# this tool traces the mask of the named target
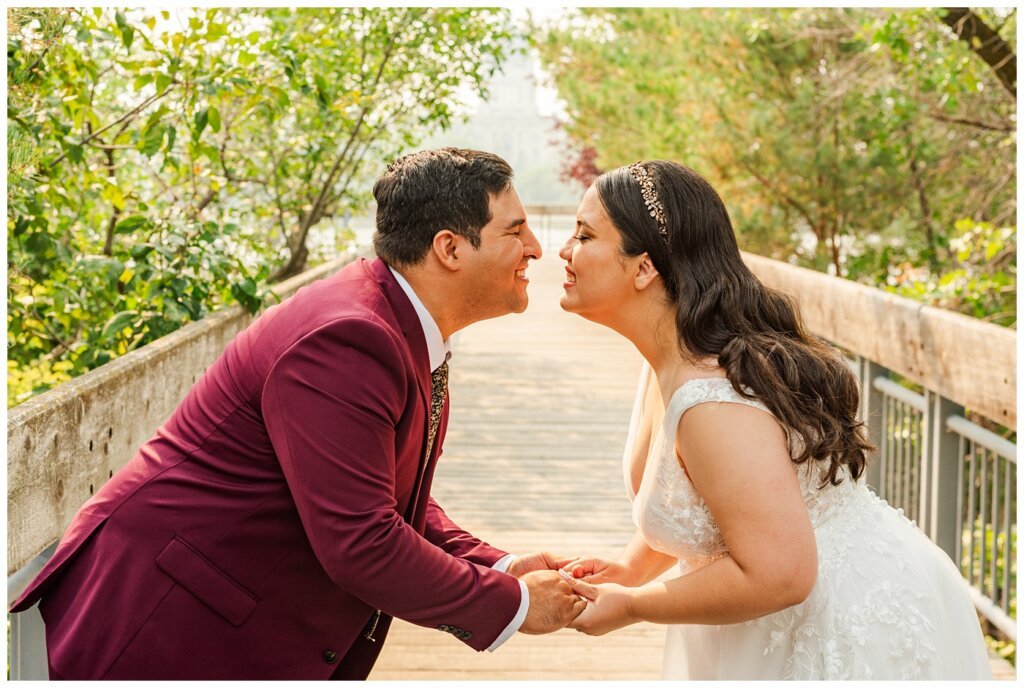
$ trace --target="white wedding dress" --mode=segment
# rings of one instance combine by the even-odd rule
[[[863,484],[846,477],[841,484],[820,489],[820,463],[810,460],[801,466],[794,464],[814,530],[818,555],[818,579],[809,597],[801,604],[743,623],[724,625],[670,625],[667,632],[663,677],[669,679],[991,679],[991,672],[978,619],[963,579],[947,555],[908,519],[876,496]],[[742,403],[769,412],[764,404],[742,398],[725,378],[691,380],[677,390],[667,405],[660,429],[654,432],[637,495],[632,495],[634,521],[651,548],[678,558],[682,576],[728,554],[726,546],[709,511],[674,455],[674,438],[679,419],[687,409],[704,402]],[[637,417],[646,385],[642,379],[629,445],[635,440]],[[632,493],[628,459],[626,471],[627,489]]]

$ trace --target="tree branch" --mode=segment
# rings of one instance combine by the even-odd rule
[[[154,95],[147,99],[117,120],[94,132],[80,142],[78,145],[84,145],[93,139],[115,126],[122,123],[126,124],[129,120],[143,111],[144,109],[157,100],[165,96],[176,84],[176,82],[169,85],[163,92]],[[68,154],[64,153],[48,165],[47,169],[52,168],[61,162]]]
[[[912,151],[909,161],[909,167],[911,172],[910,179],[912,185],[917,193],[922,228],[924,231],[929,250],[929,261],[933,270],[937,268],[937,262],[935,234],[932,219],[931,207],[928,199],[924,174],[917,158],[917,153],[914,149],[912,140],[907,142]]]
[[[121,211],[115,204],[113,213],[109,220],[106,233],[106,237],[103,252],[107,256],[112,256],[113,248],[114,231],[121,212]],[[116,173],[114,163],[114,151],[109,149],[105,151],[108,178],[113,176],[116,182]]]
[[[207,192],[199,202],[197,206],[193,209],[192,214],[193,219],[197,219],[202,212],[217,196],[217,191],[211,188]]]
[[[338,156],[322,184],[318,194],[308,213],[300,219],[299,227],[288,242],[292,254],[287,262],[270,276],[269,281],[274,282],[297,273],[305,261],[306,253],[305,242],[310,229],[323,217],[329,195],[343,168],[351,162],[350,153],[359,140],[359,136],[372,104],[367,104],[362,106],[357,120],[342,151]],[[404,17],[397,27],[390,32],[389,38],[369,89],[361,89],[365,92],[375,93],[378,86],[398,44],[401,31],[407,17]]]
[[[941,121],[969,126],[989,131],[1012,132],[1016,130],[1014,126],[1007,123],[992,123],[979,120],[962,117],[953,117],[945,115],[939,112],[931,112],[928,117]]]
[[[988,64],[1009,94],[1016,100],[1016,57],[1014,52],[1004,40],[976,14],[970,8],[941,8],[946,12],[940,19],[951,28],[960,40],[965,41],[972,51]]]

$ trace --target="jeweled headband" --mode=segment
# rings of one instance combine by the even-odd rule
[[[653,178],[640,161],[628,166],[628,170],[640,186],[643,199],[651,217],[655,219],[658,225],[660,234],[667,240],[667,222],[664,208],[657,195],[654,184]]]

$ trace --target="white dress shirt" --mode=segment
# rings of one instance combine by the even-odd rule
[[[432,372],[452,357],[451,348],[449,340],[444,340],[439,328],[431,315],[406,279],[392,267],[388,266],[403,291],[409,299],[419,319],[427,346],[429,363]],[[529,607],[529,592],[522,580],[518,580],[521,591],[521,601],[518,611],[509,624],[487,649],[492,652],[505,642],[520,628],[526,617]],[[492,569],[505,572],[516,556],[509,553],[493,564]]]

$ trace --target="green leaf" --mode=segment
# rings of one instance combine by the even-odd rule
[[[165,152],[170,152],[173,148],[176,138],[177,132],[177,128],[172,125],[167,125],[165,129],[167,136],[167,142],[164,148]]]
[[[221,127],[221,117],[218,109],[214,107],[210,107],[208,113],[208,122],[213,131],[219,132]]]
[[[102,198],[113,205],[118,210],[123,210],[125,206],[125,200],[122,191],[115,184],[107,184],[101,193]]]
[[[116,314],[109,319],[103,328],[101,335],[101,339],[109,339],[131,325],[134,320],[138,317],[138,312],[134,310],[126,310]]]
[[[139,215],[132,215],[118,222],[115,226],[114,230],[116,234],[125,234],[133,232],[141,228],[150,226],[149,218]]]
[[[45,254],[50,248],[52,244],[52,239],[45,232],[35,232],[29,236],[25,243],[27,249],[32,253],[39,255]]]
[[[84,158],[84,149],[82,146],[75,144],[67,145],[67,158],[73,163],[78,164],[83,162]]]
[[[1003,242],[997,239],[986,243],[985,250],[985,260],[988,261],[992,260],[1004,247]]]
[[[154,246],[150,244],[135,244],[128,250],[133,259],[139,261],[145,258],[154,250]]]
[[[147,157],[151,157],[159,151],[163,143],[164,133],[164,127],[158,125],[154,126],[150,126],[145,132],[143,140],[140,147],[140,151]]]
[[[192,137],[194,141],[198,140],[201,134],[208,124],[209,110],[208,108],[204,108],[195,113],[194,118],[194,125]]]
[[[241,291],[250,296],[255,295],[256,291],[256,285],[254,281],[250,278],[246,277],[245,279],[238,283],[238,285]]]

